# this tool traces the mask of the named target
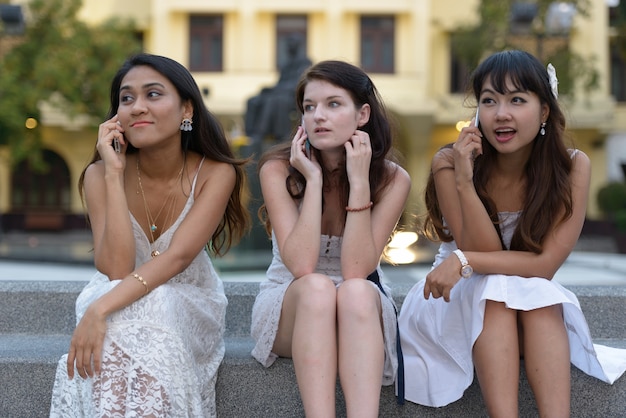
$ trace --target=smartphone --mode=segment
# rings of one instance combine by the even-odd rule
[[[308,138],[308,133],[306,133],[304,122],[304,116],[302,116],[301,123],[301,125],[303,129],[307,135],[307,139],[305,141],[305,154],[310,160],[311,154],[311,146],[310,142]]]
[[[118,138],[114,138],[113,141],[113,147],[116,153],[121,153],[121,146]]]
[[[475,117],[474,127],[479,127],[479,107],[477,106]]]

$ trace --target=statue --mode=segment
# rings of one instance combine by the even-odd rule
[[[280,77],[276,85],[272,87],[263,88],[259,94],[250,98],[247,102],[247,107],[245,117],[245,127],[246,135],[251,138],[252,142],[260,142],[267,136],[271,136],[277,141],[287,140],[292,131],[296,109],[295,102],[295,89],[302,73],[313,63],[301,52],[302,38],[294,34],[287,39],[287,50],[288,58],[285,64],[280,68]]]

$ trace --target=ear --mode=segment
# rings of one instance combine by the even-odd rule
[[[192,100],[187,100],[187,101],[183,103],[183,118],[187,118],[192,119],[193,115],[193,105],[191,101]]]
[[[357,113],[357,124],[359,128],[365,125],[369,121],[371,109],[369,104],[366,103],[361,106]]]
[[[541,119],[542,123],[547,121],[549,117],[550,111],[549,105],[546,103],[544,103],[541,108]]]

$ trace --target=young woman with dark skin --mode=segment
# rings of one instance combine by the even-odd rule
[[[94,261],[97,272],[79,296],[76,304],[77,322],[68,353],[59,363],[52,401],[51,416],[216,416],[215,387],[218,368],[224,355],[225,313],[227,302],[221,281],[212,265],[209,254],[222,255],[247,229],[249,216],[242,202],[244,180],[243,161],[236,159],[216,118],[206,109],[199,89],[189,72],[180,64],[168,58],[141,53],[125,62],[111,83],[111,114],[100,126],[94,155],[80,179],[79,189],[85,201],[94,240]]]

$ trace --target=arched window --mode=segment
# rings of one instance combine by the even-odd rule
[[[34,170],[27,161],[20,162],[12,172],[11,204],[13,212],[39,211],[44,212],[68,212],[70,208],[70,187],[71,181],[69,168],[63,159],[55,152],[44,149],[43,154],[44,170]]]

